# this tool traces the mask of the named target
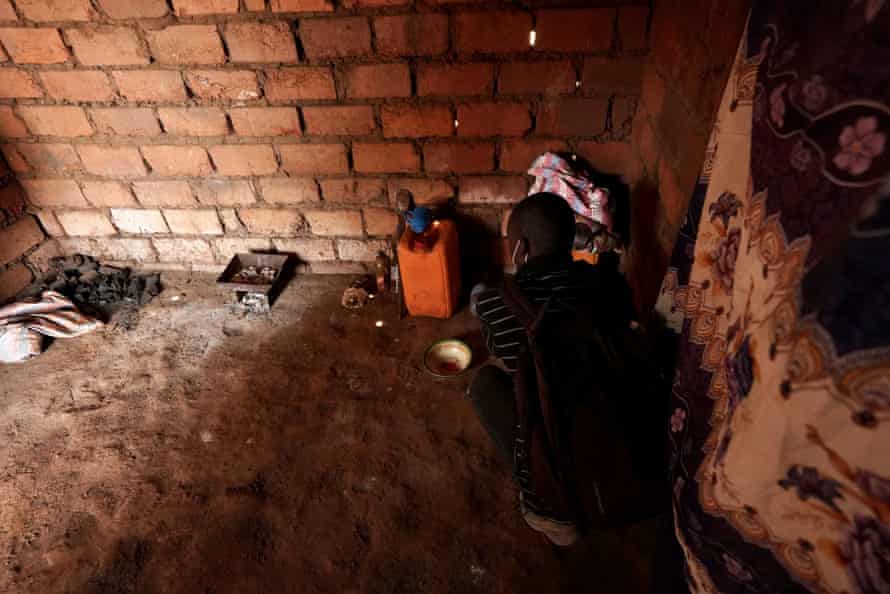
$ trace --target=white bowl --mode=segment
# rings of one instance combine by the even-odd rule
[[[424,355],[424,365],[427,371],[436,377],[452,377],[460,375],[469,367],[472,361],[472,352],[468,345],[459,339],[445,339],[436,342],[429,346]]]

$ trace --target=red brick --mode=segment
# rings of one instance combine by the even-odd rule
[[[532,22],[529,14],[524,12],[504,11],[490,11],[488,12],[464,12],[456,14],[456,47],[458,52],[462,54],[473,53],[503,53],[524,52],[529,50],[529,34]]]
[[[417,77],[418,96],[461,96],[490,95],[493,87],[494,71],[493,64],[487,63],[473,63],[469,64],[422,64],[418,66]]]
[[[302,107],[303,116],[306,126],[306,133],[312,135],[350,135],[359,136],[371,134],[376,128],[372,106],[360,105],[358,106],[338,106]]]
[[[539,61],[537,62],[511,62],[503,64],[500,69],[498,91],[502,94],[533,94],[556,95],[573,92],[575,88],[576,72],[569,61]]]
[[[142,146],[142,154],[151,167],[154,174],[165,176],[177,176],[181,175],[198,176],[210,175],[213,170],[205,149],[199,146],[187,146],[155,145],[155,146]]]
[[[9,0],[0,0],[0,20],[5,21],[17,21],[17,16]]]
[[[111,87],[106,73],[98,71],[46,71],[39,74],[49,96],[55,99],[76,102],[91,102],[108,101],[114,98],[114,92]]]
[[[513,203],[518,202],[525,197],[528,187],[528,182],[524,176],[489,176],[485,177],[461,177],[459,187],[459,203]]]
[[[26,216],[11,225],[0,230],[0,265],[4,265],[16,259],[44,239],[44,235],[33,216]]]
[[[91,7],[90,0],[17,0],[16,3],[23,17],[30,20],[42,22],[49,21],[88,21],[94,18],[95,14]]]
[[[86,117],[84,110],[80,107],[66,106],[50,106],[24,105],[19,107],[19,112],[31,132],[36,135],[64,136],[68,137],[89,136],[94,133],[93,129]]]
[[[218,212],[225,233],[241,233],[246,231],[244,227],[238,218],[235,210],[230,208],[220,208]]]
[[[85,169],[92,174],[103,176],[126,176],[143,175],[147,173],[142,159],[136,147],[129,146],[121,147],[98,145],[78,145],[77,150]]]
[[[0,225],[10,222],[15,218],[23,215],[25,210],[26,203],[25,194],[22,187],[16,181],[14,176],[9,175],[10,170],[0,158],[0,169],[6,177],[5,187],[0,188]]]
[[[261,95],[257,81],[256,74],[252,71],[229,71],[201,70],[186,72],[186,81],[189,88],[195,96],[201,99],[237,101],[247,101],[258,99]]]
[[[342,18],[308,19],[301,20],[299,26],[299,34],[308,58],[337,58],[368,55],[371,51],[371,35],[367,17],[346,17]]]
[[[689,192],[681,188],[674,172],[667,164],[667,160],[662,160],[659,169],[659,184],[658,188],[661,202],[664,208],[665,216],[670,225],[675,228],[679,225],[688,205]],[[664,246],[669,248],[672,246]]]
[[[318,261],[333,260],[336,258],[332,240],[327,239],[307,238],[290,238],[288,239],[274,239],[273,241],[277,251],[296,254],[300,260],[312,262]]]
[[[430,172],[443,173],[478,173],[489,172],[494,169],[494,144],[486,142],[445,141],[426,143],[423,148],[425,170]]]
[[[608,99],[565,98],[558,101],[541,104],[536,120],[536,133],[544,135],[579,136],[596,136],[604,131],[609,104]]]
[[[30,73],[14,68],[0,68],[0,97],[5,98],[33,98],[42,97],[43,93],[35,83]]]
[[[93,66],[110,65],[141,65],[148,64],[149,60],[134,30],[127,27],[95,27],[91,28],[70,29],[66,30],[66,36],[74,51],[75,55],[81,64]]]
[[[180,16],[191,16],[209,14],[238,13],[238,0],[174,0],[173,4],[176,14]]]
[[[299,212],[291,209],[249,208],[240,208],[237,213],[250,233],[254,233],[262,235],[293,236],[300,232],[303,227],[304,221]]]
[[[68,60],[69,54],[59,34],[58,30],[50,28],[0,28],[0,40],[11,58],[15,63],[40,64],[48,64],[63,63]]]
[[[269,251],[271,244],[271,240],[266,238],[251,237],[249,238],[224,238],[212,240],[213,247],[219,256],[221,262],[228,263],[235,254],[256,251]]]
[[[298,175],[335,174],[348,172],[348,166],[345,147],[341,144],[288,144],[277,147],[281,157],[282,169],[288,173]]]
[[[618,8],[618,24],[623,50],[645,50],[647,47],[647,33],[646,29],[649,10],[648,6],[623,6]]]
[[[198,200],[201,204],[227,206],[231,206],[251,204],[256,201],[253,188],[250,182],[245,180],[215,179],[206,179],[194,184]]]
[[[375,7],[397,6],[402,5],[409,4],[412,0],[344,0],[343,5],[349,8],[358,7],[366,7],[370,8]]]
[[[152,54],[158,63],[165,64],[223,64],[227,59],[216,27],[212,25],[176,25],[157,31],[147,31],[146,36]]]
[[[277,172],[278,167],[274,152],[270,145],[219,145],[210,148],[210,153],[217,170],[221,175],[267,175]]]
[[[657,175],[660,157],[660,146],[656,137],[653,129],[647,117],[637,117],[633,131],[633,143],[640,155],[646,169],[654,179]]]
[[[309,202],[315,202],[319,200],[318,188],[313,179],[309,178],[278,177],[260,179],[260,188],[265,201],[274,204],[293,204]]]
[[[117,231],[102,211],[92,210],[72,210],[68,211],[61,211],[56,213],[58,219],[65,231],[67,235],[74,236],[92,237],[116,235]]]
[[[48,236],[55,237],[61,237],[65,235],[65,231],[59,223],[53,211],[49,210],[34,210],[33,214],[38,217],[41,226]]]
[[[5,138],[19,138],[29,136],[29,133],[23,121],[16,115],[11,106],[3,105],[0,108],[0,137]]]
[[[168,227],[160,211],[155,209],[110,209],[111,219],[122,233],[142,234],[164,234],[168,233]]]
[[[20,147],[10,144],[5,144],[0,146],[6,163],[13,172],[20,173],[27,173],[31,171],[31,168],[19,150]],[[24,147],[28,145],[20,145]],[[40,146],[38,145],[30,145],[33,146]]]
[[[319,180],[322,196],[326,203],[343,203],[364,204],[380,202],[384,189],[383,180],[373,178],[340,178],[338,179],[325,179]]]
[[[482,239],[485,244],[489,243],[491,238],[498,238],[502,236],[502,215],[505,220],[509,212],[499,205],[478,207],[474,206],[458,205],[455,210],[462,221],[466,221],[466,224],[471,226],[475,237],[473,238],[474,242],[478,242]],[[481,260],[487,256],[480,253],[478,258]]]
[[[261,62],[265,63],[290,62],[298,61],[295,38],[287,22],[281,21],[270,23],[253,23],[249,22],[229,24],[225,28],[225,36],[231,62],[254,63]]]
[[[604,52],[609,50],[612,44],[613,29],[615,10],[611,8],[594,8],[592,9],[548,10],[539,11],[536,16],[536,26],[537,38],[535,49],[542,51],[569,52]]]
[[[265,93],[270,102],[276,102],[300,100],[314,100],[337,99],[333,76],[329,67],[304,67],[302,68],[285,68],[266,71]]]
[[[390,97],[409,97],[411,93],[409,70],[406,64],[355,65],[346,70],[346,97],[357,98]]]
[[[16,147],[18,153],[30,167],[39,173],[49,172],[60,173],[69,173],[80,169],[80,160],[70,144],[42,144],[20,144]],[[9,161],[9,156],[4,153]]]
[[[12,299],[19,292],[29,285],[33,279],[33,273],[24,263],[20,263],[0,272],[0,304]]]
[[[236,134],[243,136],[301,136],[300,125],[296,107],[257,107],[253,108],[238,108],[228,110]]]
[[[402,143],[354,143],[353,150],[354,167],[357,172],[368,173],[404,173],[420,171],[420,160],[414,145],[410,143],[404,142]]]
[[[90,110],[91,116],[99,134],[130,136],[152,136],[159,135],[161,131],[159,124],[152,110],[148,108],[96,108]]]
[[[377,236],[395,235],[397,226],[397,217],[393,209],[389,208],[365,208],[363,212],[366,230],[368,235]]]
[[[215,259],[210,247],[206,241],[199,239],[161,238],[152,238],[152,243],[158,255],[158,261],[163,262],[179,263],[186,265],[192,265],[196,263],[214,263]]]
[[[640,162],[633,153],[630,143],[624,142],[607,142],[603,143],[591,142],[582,142],[578,148],[579,154],[583,157],[596,169],[606,173],[622,175],[628,182],[632,183],[639,179],[640,173]]]
[[[94,256],[102,260],[140,262],[155,262],[157,258],[150,240],[141,238],[100,238],[95,240],[79,239],[60,239],[59,241],[66,253],[82,253]]]
[[[437,136],[452,136],[454,129],[453,117],[450,105],[438,104],[419,105],[421,106],[399,105],[385,105],[381,107],[381,112],[384,138],[400,138],[409,137],[413,138]]]
[[[526,172],[535,158],[545,152],[559,152],[568,150],[567,144],[561,140],[510,140],[504,142],[501,149],[500,162],[500,169],[504,171],[517,172]]]
[[[403,189],[408,190],[412,195],[416,203],[422,205],[433,205],[445,203],[454,197],[455,189],[446,180],[423,178],[398,178],[390,177],[387,184],[387,189],[391,204],[395,203],[398,192]]]
[[[171,232],[178,235],[221,235],[223,231],[218,214],[215,209],[164,209],[163,213]]]
[[[623,125],[631,120],[635,112],[636,102],[634,99],[627,97],[614,97],[612,104],[612,121],[613,129],[620,130]]]
[[[614,59],[608,58],[591,57],[585,59],[583,68],[582,85],[584,93],[623,94],[639,94],[643,70],[644,58],[632,57]]]
[[[531,126],[531,120],[528,105],[521,103],[490,103],[463,104],[458,106],[458,136],[520,136],[526,133]]]
[[[158,114],[166,133],[171,135],[190,136],[213,136],[226,135],[228,131],[228,124],[224,113],[221,109],[212,107],[208,108],[158,108]]]
[[[119,182],[113,181],[81,181],[84,196],[90,204],[95,207],[114,207],[137,206],[136,201],[128,188]]]
[[[335,210],[329,211],[312,210],[303,212],[313,234],[323,236],[350,236],[359,237],[363,235],[363,229],[360,211],[346,210]]]
[[[88,205],[80,189],[75,181],[70,179],[28,179],[20,181],[27,194],[30,203],[39,207],[84,207]]]
[[[181,75],[178,71],[143,71],[119,71],[112,74],[122,96],[129,101],[152,102],[184,102],[187,97]]]
[[[665,98],[666,90],[664,81],[655,68],[650,66],[643,71],[641,95],[640,99],[650,113],[656,114],[660,113],[663,107]]]
[[[40,272],[44,273],[48,271],[52,268],[50,261],[53,259],[64,255],[59,246],[57,240],[50,239],[44,242],[36,249],[27,256],[27,261]]]
[[[176,181],[138,181],[133,183],[133,190],[139,202],[143,206],[193,206],[196,202],[190,186],[186,181],[174,180]]]
[[[373,22],[376,35],[376,49],[379,54],[389,56],[428,56],[446,53],[449,46],[449,19],[447,14],[428,13],[424,14],[393,16],[386,16],[374,18]]]
[[[308,271],[313,274],[348,275],[359,275],[368,273],[368,268],[364,263],[352,262],[332,261],[334,262],[313,262],[308,266]]]
[[[132,19],[159,18],[164,16],[168,13],[166,0],[99,0],[100,6],[109,17],[113,19]]]
[[[247,11],[257,12],[261,12],[265,11],[265,0],[245,0],[245,7]]]
[[[271,8],[273,12],[331,12],[334,8],[331,0],[271,0]]]
[[[381,240],[337,240],[337,251],[341,260],[348,261],[374,262],[380,252],[388,252],[391,245],[389,241]]]

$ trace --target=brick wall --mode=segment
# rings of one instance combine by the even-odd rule
[[[570,149],[609,169],[635,175],[629,142],[647,41],[648,2],[538,2],[413,0],[0,0],[0,131],[3,154],[27,191],[32,211],[65,251],[89,252],[106,259],[159,266],[217,268],[238,250],[266,248],[295,251],[317,272],[362,270],[394,226],[391,204],[399,188],[411,189],[422,204],[453,199],[461,215],[479,223],[467,232],[498,236],[504,210],[526,191],[525,171],[534,155],[548,149]],[[529,31],[535,27],[536,45],[530,48]]]
[[[0,163],[0,305],[12,299],[16,293],[28,285],[36,275],[45,269],[48,259],[59,254],[54,243],[46,241],[46,237],[37,219],[26,212],[26,204],[24,191],[4,163]]]
[[[641,311],[651,311],[704,157],[705,149],[748,13],[749,0],[659,0],[655,6],[651,23],[650,50],[643,72],[641,95],[633,122],[632,148],[642,168],[632,196],[632,244],[623,262]]]

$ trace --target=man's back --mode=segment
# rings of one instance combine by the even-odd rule
[[[551,311],[558,311],[562,308],[590,307],[594,309],[594,317],[608,323],[628,323],[634,315],[627,286],[622,276],[610,266],[592,266],[583,262],[573,262],[567,257],[560,258],[548,257],[529,261],[520,269],[515,278],[516,283],[526,298],[535,305],[542,305],[549,300]],[[489,352],[502,361],[510,373],[515,372],[519,354],[526,343],[525,332],[516,318],[505,305],[498,289],[490,289],[478,294],[476,308]]]

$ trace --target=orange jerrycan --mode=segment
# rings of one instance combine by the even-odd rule
[[[449,220],[433,222],[438,235],[430,250],[412,249],[410,238],[412,232],[406,231],[401,237],[398,246],[398,256],[401,279],[406,307],[411,316],[425,316],[445,319],[451,317],[456,309],[460,292],[460,267],[457,231],[454,222]]]

